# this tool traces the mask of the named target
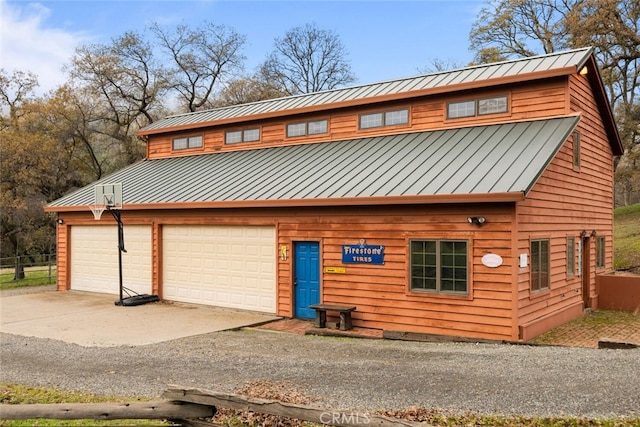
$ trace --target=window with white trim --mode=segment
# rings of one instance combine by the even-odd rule
[[[410,245],[410,275],[410,291],[423,291],[439,293],[468,294],[468,242],[464,240],[439,240],[411,240]]]
[[[193,136],[174,138],[172,144],[173,150],[180,150],[196,148],[201,148],[203,144],[203,139],[202,135],[196,135],[198,136]]]
[[[229,131],[225,133],[225,144],[231,144],[247,142],[254,142],[260,140],[260,128],[250,128],[241,130]]]
[[[361,114],[359,119],[360,129],[367,129],[379,127],[398,125],[408,124],[409,120],[409,109],[399,109],[397,110],[393,110],[382,112],[371,113],[365,114]]]

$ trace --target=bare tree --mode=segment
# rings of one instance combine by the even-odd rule
[[[274,45],[274,50],[263,64],[260,71],[264,79],[274,83],[282,88],[290,95],[328,90],[354,82],[355,78],[351,71],[351,67],[347,59],[347,52],[337,34],[329,30],[320,29],[313,23],[291,29],[283,38],[276,38]]]
[[[73,82],[89,99],[97,101],[90,112],[96,131],[111,138],[119,145],[125,164],[133,163],[144,155],[144,148],[134,134],[135,130],[155,121],[163,110],[162,99],[167,90],[166,73],[154,55],[153,47],[137,33],[127,32],[109,45],[103,44],[86,45],[77,48],[68,70]]]
[[[447,59],[435,58],[430,61],[430,64],[424,67],[419,67],[417,72],[426,74],[431,73],[436,73],[464,67],[456,61],[452,59]]]
[[[476,52],[476,62],[481,62],[483,57],[490,58],[516,56],[527,57],[542,53],[550,53],[567,46],[567,35],[564,29],[563,21],[566,15],[577,0],[489,0],[481,10],[477,19],[473,24],[470,35],[470,49]]]
[[[34,89],[38,87],[38,79],[33,73],[16,70],[10,75],[4,69],[0,69],[0,107],[4,108],[8,108],[9,114],[8,118],[2,117],[2,121],[0,125],[3,128],[10,125],[10,122],[16,121],[21,114],[21,106],[33,97],[34,93]]]
[[[204,107],[208,107],[215,89],[225,78],[242,69],[245,58],[241,53],[246,37],[224,26],[205,23],[202,27],[193,29],[186,25],[180,25],[173,31],[154,23],[150,28],[157,38],[161,46],[167,53],[173,65],[169,67],[170,82],[169,86],[176,91],[188,111],[192,112]]]

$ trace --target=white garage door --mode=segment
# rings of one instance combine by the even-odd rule
[[[275,283],[276,259],[275,228],[270,226],[163,226],[163,299],[272,313],[276,311],[276,287]]]
[[[119,294],[119,274],[117,226],[94,225],[90,226],[71,226],[71,289],[78,290],[114,294]],[[124,224],[124,238],[126,253],[122,253],[123,277],[123,286],[130,289],[139,294],[150,294],[152,280],[151,271],[151,227]]]

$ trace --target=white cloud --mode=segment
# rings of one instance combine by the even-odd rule
[[[4,0],[0,0],[0,64],[9,74],[15,70],[29,71],[37,75],[40,86],[38,92],[43,93],[55,88],[66,81],[66,77],[62,69],[63,65],[69,61],[77,45],[87,41],[87,35],[80,33],[72,33],[59,28],[45,26],[50,10],[40,3],[8,3]]]

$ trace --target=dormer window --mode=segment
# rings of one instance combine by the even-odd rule
[[[467,100],[455,102],[451,102],[447,104],[447,118],[452,119],[502,113],[506,113],[508,110],[508,105],[507,96],[497,96],[499,97],[484,98],[471,100]]]
[[[292,123],[287,125],[286,132],[287,138],[299,137],[304,136],[314,135],[327,133],[328,129],[328,121],[325,119],[321,120],[311,121],[306,122]]]
[[[203,138],[201,134],[196,136],[182,137],[178,138],[174,138],[172,144],[173,150],[180,150],[196,148],[201,148],[203,144]]]
[[[247,142],[255,142],[260,140],[260,128],[252,128],[246,129],[233,131],[229,131],[225,133],[225,144],[231,144]]]
[[[408,124],[409,120],[409,109],[398,109],[400,110],[395,110],[365,114],[360,115],[360,129],[367,129],[379,127],[398,125]]]

